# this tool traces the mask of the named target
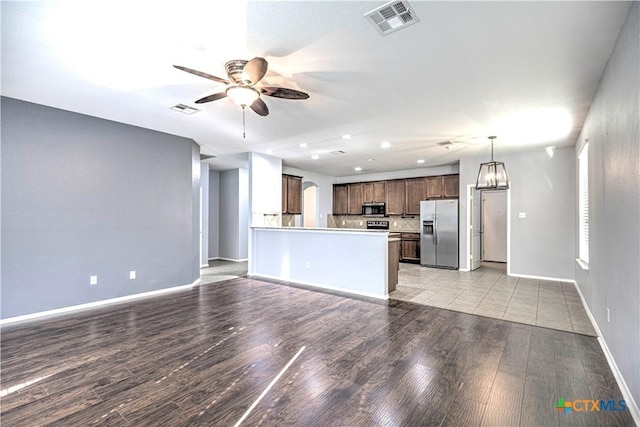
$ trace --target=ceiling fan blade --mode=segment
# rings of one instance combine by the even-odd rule
[[[259,115],[262,116],[266,116],[270,113],[269,112],[267,105],[259,98],[258,97],[250,106],[250,108]]]
[[[260,81],[263,78],[267,71],[268,65],[267,61],[261,57],[257,57],[247,62],[243,69],[243,79],[249,80],[249,84],[253,85]]]
[[[261,87],[260,90],[262,94],[269,96],[286,99],[307,99],[310,97],[307,93],[299,91],[293,89],[276,87]]]
[[[185,67],[177,65],[173,65],[174,67],[178,69],[195,75],[215,81],[226,84],[231,84],[228,80],[215,76],[199,71],[195,70]]]
[[[213,101],[227,97],[227,96],[226,92],[222,92],[204,97],[194,102],[197,104],[200,104]]]

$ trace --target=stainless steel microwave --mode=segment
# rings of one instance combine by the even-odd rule
[[[386,215],[385,202],[377,202],[375,203],[364,203],[362,206],[362,216],[375,217],[383,217]]]

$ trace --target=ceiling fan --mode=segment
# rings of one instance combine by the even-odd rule
[[[262,57],[257,57],[250,60],[232,60],[224,64],[228,79],[222,78],[175,64],[174,67],[180,70],[227,85],[225,91],[221,92],[198,99],[195,103],[200,104],[217,100],[228,97],[244,109],[248,106],[260,116],[267,116],[269,112],[268,107],[260,97],[262,95],[270,96],[278,98],[299,100],[310,98],[307,93],[288,88],[265,86],[254,87],[267,74],[268,62]]]

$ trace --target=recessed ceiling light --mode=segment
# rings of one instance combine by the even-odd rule
[[[359,167],[355,167],[354,170],[357,171],[361,171],[362,169],[362,168],[358,166]]]
[[[375,161],[375,158],[368,158],[367,160],[368,162],[372,162]]]
[[[425,161],[424,159],[420,159],[416,161],[418,162],[417,163],[421,164],[425,162]]]
[[[303,148],[307,147],[307,143],[301,143],[300,142],[299,147]]]
[[[342,135],[342,138],[345,139],[350,139],[353,137],[349,134],[344,134],[346,135]]]
[[[388,148],[390,147],[390,143],[386,141],[381,144],[381,148]]]
[[[314,160],[315,160],[319,159],[319,155],[318,154],[314,154],[310,157]]]

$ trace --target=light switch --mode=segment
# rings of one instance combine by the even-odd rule
[[[129,272],[129,276],[130,280],[136,279],[136,271],[133,270]]]
[[[519,212],[518,217],[521,219],[525,219],[526,217],[526,213],[524,212]]]
[[[90,285],[96,285],[97,283],[97,276],[90,276]]]

